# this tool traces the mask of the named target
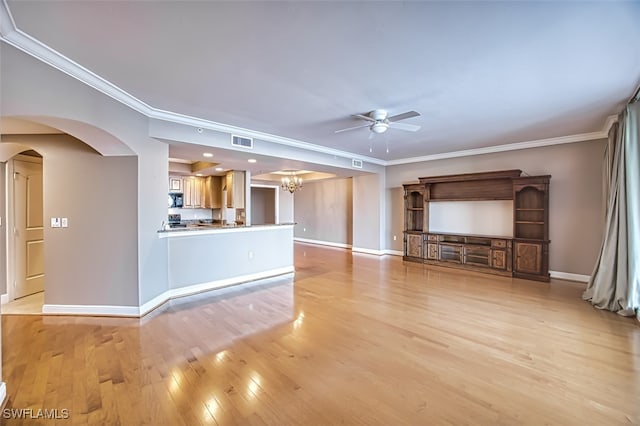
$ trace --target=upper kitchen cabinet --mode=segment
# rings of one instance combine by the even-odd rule
[[[183,188],[184,186],[183,194],[184,198],[183,202],[184,208],[205,208],[205,179],[201,177],[191,176],[183,178]]]
[[[245,171],[235,171],[229,171],[226,175],[226,206],[229,208],[245,208]]]
[[[205,208],[218,209],[223,207],[222,192],[223,183],[221,182],[227,177],[215,176],[209,176],[205,178],[205,183],[204,187],[205,191]]]

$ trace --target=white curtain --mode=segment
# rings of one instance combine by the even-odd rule
[[[606,189],[607,199],[607,207],[604,236],[599,257],[586,290],[583,295],[583,299],[590,301],[596,308],[607,309],[626,316],[637,315],[640,308],[640,151],[639,147],[640,103],[631,104],[620,114],[618,122],[610,131],[604,168],[608,185]]]

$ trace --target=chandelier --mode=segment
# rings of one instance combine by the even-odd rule
[[[293,172],[290,177],[286,177],[282,178],[281,189],[284,191],[289,191],[291,194],[298,190],[301,190],[303,185],[302,179],[296,176]]]

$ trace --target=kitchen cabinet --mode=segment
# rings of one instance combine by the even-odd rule
[[[234,170],[227,173],[225,178],[226,196],[226,207],[231,208],[245,208],[245,171],[238,171]]]
[[[209,176],[205,178],[204,190],[205,204],[205,208],[219,209],[223,207],[222,192],[223,185],[222,181],[227,177],[215,176]]]
[[[184,208],[205,208],[205,198],[204,189],[205,179],[201,177],[191,176],[183,178],[183,194],[184,198],[183,203]]]

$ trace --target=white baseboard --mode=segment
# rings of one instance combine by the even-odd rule
[[[290,266],[248,275],[234,277],[226,279],[213,281],[169,290],[163,293],[140,306],[139,312],[139,316],[143,316],[163,304],[169,300],[227,287],[241,284],[253,281],[257,281],[293,273],[295,272],[294,266]]]
[[[352,245],[348,244],[331,242],[327,241],[309,239],[294,237],[294,241],[312,244],[329,246],[333,247],[346,248],[352,248]]]
[[[384,255],[386,253],[382,250],[377,250],[364,248],[352,247],[352,251],[358,253],[362,253],[380,256]]]
[[[99,305],[63,305],[45,304],[42,310],[43,314],[68,315],[104,316],[127,317],[142,317],[171,299],[182,297],[250,282],[259,281],[296,272],[293,265],[288,267],[279,268],[258,273],[240,276],[182,287],[168,290],[150,300],[139,307],[135,306]]]
[[[591,279],[589,275],[585,275],[555,271],[549,271],[550,276],[553,278],[581,282],[587,282]]]
[[[44,304],[42,308],[42,314],[65,315],[79,315],[102,316],[135,317],[139,317],[139,308],[136,306],[101,305],[70,305]]]
[[[0,295],[0,304],[5,304],[9,302],[8,295],[7,293]]]
[[[6,396],[6,383],[4,382],[0,382],[0,407],[3,407],[5,402]]]
[[[402,256],[404,255],[403,251],[398,250],[386,249],[384,251],[385,254],[390,255],[398,256]]]

